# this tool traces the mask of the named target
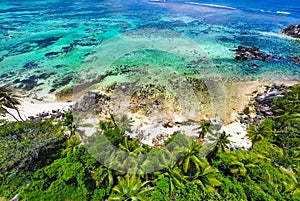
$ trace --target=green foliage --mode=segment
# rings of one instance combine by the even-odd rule
[[[169,199],[170,197],[170,190],[169,185],[170,187],[169,179],[164,177],[161,177],[156,183],[156,185],[154,191],[153,191],[151,196],[151,200],[156,201],[164,201]]]
[[[180,159],[179,160],[178,165],[183,167],[184,174],[189,172],[189,173],[193,174],[200,171],[201,162],[199,158],[199,154],[201,150],[202,145],[198,140],[194,141],[188,140],[191,141],[187,147],[184,153]]]
[[[85,162],[90,162],[91,159],[87,160],[90,157],[88,153],[81,147],[73,153],[69,154],[66,158],[62,158],[54,161],[51,165],[45,167],[35,172],[30,186],[21,193],[24,200],[47,200],[51,199],[58,200],[64,200],[68,199],[75,200],[87,200],[90,196],[91,192],[90,191],[95,189],[95,182],[92,178],[90,173],[92,170],[92,165]]]
[[[208,200],[207,198],[209,197],[205,196],[204,196],[202,192],[194,182],[189,182],[183,187],[185,188],[178,189],[174,196],[176,201],[196,201],[203,200],[205,197]]]
[[[220,182],[221,180],[222,184],[219,188],[218,192],[219,192],[221,198],[224,200],[238,201],[242,201],[247,200],[247,198],[246,194],[242,185],[242,183],[238,182],[239,181],[235,178],[231,177],[221,177]]]
[[[11,122],[4,125],[0,126],[0,137],[1,155],[0,162],[1,164],[0,173],[2,173],[13,170],[17,171],[20,169],[27,168],[31,169],[44,165],[43,163],[49,164],[53,158],[58,157],[58,151],[64,147],[65,136],[61,135],[57,135],[62,132],[61,124],[57,123],[50,119],[42,122]]]
[[[152,200],[159,201],[172,200],[181,201],[212,200],[220,201],[227,200],[238,201],[251,200],[282,201],[289,200],[293,201],[300,200],[299,175],[299,147],[300,143],[299,99],[300,87],[296,84],[284,97],[275,99],[272,109],[275,115],[274,119],[267,118],[257,127],[249,128],[248,135],[254,145],[252,150],[228,151],[228,135],[220,132],[216,137],[214,146],[206,159],[202,157],[202,142],[181,134],[176,134],[166,141],[164,148],[151,148],[145,145],[141,145],[138,141],[125,136],[125,131],[130,132],[130,126],[131,120],[125,115],[120,118],[113,115],[105,121],[101,121],[99,125],[99,132],[89,137],[82,143],[80,136],[76,130],[73,114],[69,111],[65,114],[63,123],[50,120],[31,122],[4,122],[0,127],[0,158],[1,162],[0,177],[0,195],[10,200],[14,195],[19,194],[19,200],[83,200]],[[135,175],[125,172],[133,167]]]
[[[141,201],[150,200],[149,197],[148,193],[152,190],[152,188],[146,185],[150,182],[147,182],[149,181],[143,182],[138,178],[137,178],[133,175],[125,174],[125,178],[121,177],[118,177],[118,184],[112,189],[112,193],[109,198],[109,200],[124,200]]]

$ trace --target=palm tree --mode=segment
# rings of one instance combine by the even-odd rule
[[[245,163],[243,163],[239,161],[235,158],[234,157],[229,159],[230,167],[229,165],[229,170],[232,175],[240,179],[246,176],[247,174],[247,170],[244,164]]]
[[[132,139],[132,140],[127,137],[124,137],[124,142],[121,144],[120,142],[119,147],[120,149],[129,153],[134,154],[140,153],[142,150],[142,148],[138,143],[136,139]]]
[[[247,131],[247,132],[246,136],[251,140],[252,144],[251,149],[253,150],[254,145],[255,143],[263,140],[264,138],[264,137],[258,128],[259,127],[253,126],[251,126]]]
[[[159,176],[153,181],[155,182],[164,177],[168,179],[170,186],[169,185],[170,192],[171,194],[175,192],[176,188],[184,188],[184,184],[186,181],[186,179],[180,168],[175,164],[177,163],[174,163],[168,167],[164,168],[163,170],[159,172],[155,172],[154,175]]]
[[[194,172],[198,172],[200,169],[201,162],[199,158],[199,156],[201,149],[202,145],[197,139],[196,141],[192,141],[192,142],[183,155],[180,159],[178,163],[179,166],[182,166],[184,174],[185,173],[189,173],[193,174]]]
[[[201,130],[200,135],[199,133],[199,138],[204,139],[205,136],[213,130],[213,126],[211,122],[210,121],[202,120],[200,121],[200,125],[197,129],[196,127],[196,130]]]
[[[112,186],[113,188],[113,173],[111,169],[103,165],[100,165],[92,174],[92,175],[96,182],[96,187],[102,187],[106,186],[111,188]]]
[[[253,151],[254,144],[265,139],[268,136],[275,133],[273,132],[276,131],[272,129],[274,123],[270,119],[266,118],[261,124],[259,127],[253,126],[248,129],[246,137],[247,136],[252,142],[251,150],[252,149]]]
[[[131,117],[130,119],[126,113],[125,115],[123,115],[120,117],[113,116],[114,119],[116,124],[122,131],[132,133],[131,126],[132,128],[132,123],[134,122]]]
[[[78,146],[80,143],[80,137],[78,133],[77,132],[75,133],[69,137],[69,138],[66,142],[66,150],[65,148],[62,152],[63,155],[67,155],[67,156],[72,153],[76,151],[78,147]]]
[[[216,190],[215,187],[220,186],[222,183],[217,179],[218,175],[218,171],[214,168],[210,166],[209,162],[204,158],[202,159],[201,160],[201,166],[200,171],[199,171],[194,175],[189,177],[189,179],[190,181],[195,183],[204,193],[214,193],[218,195]]]
[[[17,105],[20,105],[19,99],[18,101],[19,96],[15,95],[10,89],[8,89],[1,87],[0,90],[0,113],[3,114],[7,114],[11,115],[14,119],[18,121],[18,119],[6,109],[8,108],[13,109],[17,112],[20,119],[20,120],[24,121],[21,116],[19,111],[17,107]]]
[[[137,201],[143,201],[150,200],[150,198],[146,195],[154,188],[145,186],[150,182],[148,181],[142,183],[140,179],[136,179],[134,175],[125,174],[125,178],[121,177],[118,177],[118,184],[112,189],[112,193],[110,197],[109,196],[109,200],[119,200],[130,201],[128,200]]]
[[[223,131],[220,135],[220,133],[215,134],[217,135],[217,137],[214,148],[213,149],[207,156],[208,159],[209,157],[209,159],[214,157],[218,155],[217,154],[224,152],[229,148],[230,140],[227,138],[230,136]]]

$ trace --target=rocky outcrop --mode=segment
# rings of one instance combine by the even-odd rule
[[[253,92],[253,96],[252,100],[248,105],[243,111],[244,112],[239,112],[239,119],[241,123],[247,125],[245,126],[249,127],[253,125],[257,125],[256,126],[260,124],[264,118],[268,117],[272,119],[274,118],[272,110],[272,105],[275,98],[279,98],[284,96],[284,93],[289,91],[288,87],[284,85],[277,85],[273,83],[265,87],[265,91],[262,93],[258,93],[257,91]]]
[[[298,25],[290,25],[286,28],[282,30],[282,33],[291,37],[300,39],[300,24]]]
[[[98,114],[105,114],[105,115],[109,114],[109,106],[111,98],[108,95],[89,91],[87,95],[82,98],[82,99],[75,103],[73,107],[73,111],[76,113],[89,114],[97,115]]]
[[[289,63],[293,64],[300,65],[300,58],[297,56],[292,56],[294,55],[289,56],[268,54],[261,51],[260,50],[258,47],[254,47],[238,46],[238,48],[231,51],[235,51],[237,55],[236,54],[235,60],[238,61],[252,61],[254,60],[264,62],[278,62]],[[255,69],[259,67],[259,64],[253,63],[253,68]]]
[[[72,108],[70,108],[65,110],[64,109],[60,110],[61,109],[53,110],[48,112],[44,112],[40,113],[35,116],[29,116],[28,119],[32,121],[40,121],[52,118],[52,119],[59,120],[63,120],[66,112]]]

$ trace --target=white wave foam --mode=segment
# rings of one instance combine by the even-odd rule
[[[195,2],[184,2],[188,4],[199,5],[199,3]]]
[[[220,8],[227,9],[235,10],[236,8],[223,5],[213,4],[202,4],[195,2],[186,2],[184,3],[195,5],[200,5],[210,7]]]
[[[214,4],[200,4],[202,5],[211,7],[222,8],[235,10],[237,8],[222,5]]]
[[[278,14],[282,14],[289,15],[291,14],[291,12],[279,11],[275,12]]]
[[[264,12],[271,13],[271,11],[265,10],[263,10],[263,9],[259,11]]]
[[[258,34],[269,37],[285,38],[288,37],[286,35],[278,33],[270,32],[257,31]]]

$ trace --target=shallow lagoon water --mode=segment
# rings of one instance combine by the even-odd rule
[[[202,66],[204,70],[206,66],[200,63],[198,71],[193,71],[186,60],[168,52],[163,53],[159,50],[142,48],[116,58],[110,69],[102,68],[101,61],[97,60],[97,50],[109,40],[135,30],[157,30],[164,38],[164,30],[172,31],[197,43],[203,51],[203,56],[209,59],[220,78],[234,80],[298,80],[300,76],[300,67],[289,60],[283,60],[273,59],[269,62],[248,61],[244,62],[238,62],[234,60],[235,54],[232,50],[240,45],[249,46],[257,46],[264,52],[280,56],[300,56],[300,41],[292,39],[279,33],[286,25],[299,23],[298,7],[282,6],[283,13],[291,10],[290,14],[277,13],[276,3],[269,13],[261,11],[263,5],[259,4],[246,9],[241,5],[231,1],[221,4],[217,0],[215,3],[235,8],[218,8],[214,6],[205,5],[200,1],[195,3],[179,1],[156,2],[131,0],[126,2],[108,0],[104,1],[88,0],[77,1],[73,0],[49,0],[47,1],[16,1],[12,3],[3,0],[0,4],[0,84],[22,89],[33,96],[42,97],[71,85],[78,80],[78,73],[82,72],[92,66],[100,70],[96,72],[104,75],[121,67],[131,69],[136,66],[148,68],[152,66],[168,67],[184,75],[209,76],[210,71],[201,71]],[[110,80],[120,79],[120,74],[127,74],[123,71],[107,77],[101,82],[106,83]],[[253,67],[254,63],[259,65],[258,69]],[[122,47],[115,46],[115,51]],[[215,2],[209,0],[208,5]],[[194,60],[200,56],[196,54]]]

